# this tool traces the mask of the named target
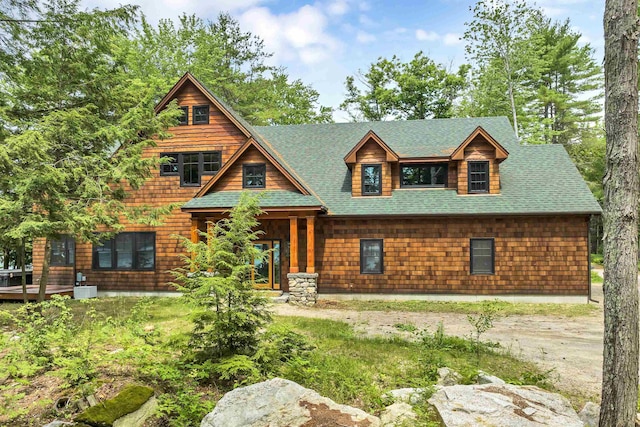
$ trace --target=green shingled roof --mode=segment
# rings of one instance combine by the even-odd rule
[[[261,194],[260,206],[263,208],[284,207],[319,207],[322,205],[315,196],[309,195],[305,195],[291,191],[267,191],[257,192]],[[213,208],[229,209],[238,204],[241,193],[240,191],[225,191],[223,192],[212,192],[202,197],[192,199],[183,206],[184,209]]]
[[[491,118],[471,118],[381,122],[278,126],[254,128],[287,162],[296,172],[332,215],[458,215],[489,214],[539,214],[572,213],[595,214],[602,211],[562,146],[547,145],[539,146],[520,146],[509,122],[505,117]],[[379,136],[401,157],[447,156],[465,140],[480,125],[511,154],[500,166],[501,182],[501,195],[457,195],[456,190],[426,189],[399,189],[393,191],[392,197],[351,197],[351,172],[342,159],[368,131],[372,130]]]
[[[596,214],[602,211],[562,146],[551,145],[533,146],[520,146],[509,122],[505,117],[491,117],[355,123],[346,123],[253,127],[246,125],[256,141],[262,146],[311,192],[310,196],[288,191],[269,191],[262,203],[262,207],[299,207],[326,206],[329,215],[446,215],[565,214],[569,213]],[[342,159],[371,129],[401,157],[445,157],[452,153],[478,126],[482,127],[511,154],[500,166],[501,195],[457,195],[455,190],[433,189],[395,189],[390,197],[351,197],[351,172]],[[237,203],[240,192],[219,192],[214,192],[190,201],[183,208],[230,208]]]

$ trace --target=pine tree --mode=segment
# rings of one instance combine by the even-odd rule
[[[263,260],[269,253],[260,250],[253,244],[263,232],[258,230],[259,223],[256,218],[261,212],[259,205],[259,198],[246,192],[241,195],[239,202],[229,213],[228,217],[209,225],[206,233],[200,232],[201,239],[195,243],[183,237],[181,239],[188,255],[183,256],[185,267],[177,269],[173,272],[177,282],[175,286],[198,309],[194,315],[194,329],[191,336],[190,350],[196,359],[202,361],[240,354],[253,355],[259,340],[259,332],[270,320],[270,314],[266,308],[267,299],[255,293],[251,279],[254,262]]]

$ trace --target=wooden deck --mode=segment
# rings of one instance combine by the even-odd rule
[[[17,300],[22,301],[23,299],[22,286],[10,286],[8,287],[0,287],[0,300]],[[52,295],[60,295],[73,297],[74,291],[73,286],[48,285],[46,290],[45,299],[50,299]],[[30,301],[34,301],[37,299],[39,288],[37,285],[27,285],[27,296]]]

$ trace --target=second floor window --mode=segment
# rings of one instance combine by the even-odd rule
[[[166,153],[161,153],[161,158],[165,158],[169,161],[161,165],[160,175],[165,176],[181,176],[181,186],[199,186],[201,183],[201,175],[213,175],[219,171],[221,167],[221,151],[213,151],[211,152]]]
[[[468,164],[468,193],[489,193],[489,161],[470,161]]]
[[[266,188],[266,164],[244,164],[243,167],[243,188]]]
[[[179,119],[179,125],[188,125],[189,109],[189,107],[187,106],[183,106],[178,108],[182,111],[182,114]]]
[[[209,105],[203,105],[201,106],[193,106],[193,124],[209,124]]]
[[[447,177],[448,165],[445,163],[435,163],[431,164],[406,164],[401,166],[401,187],[445,187],[447,182]]]
[[[368,164],[362,164],[362,195],[381,195],[381,189],[382,185],[381,178],[381,165],[379,164],[374,165]]]

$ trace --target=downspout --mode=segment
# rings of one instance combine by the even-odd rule
[[[592,268],[590,255],[591,253],[591,223],[594,216],[590,216],[587,224],[587,245],[588,249],[587,253],[588,267],[588,302],[592,302],[599,303],[599,301],[592,299],[592,287],[591,272],[591,268]]]

